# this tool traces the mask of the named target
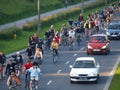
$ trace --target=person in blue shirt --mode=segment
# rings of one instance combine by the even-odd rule
[[[35,81],[36,86],[35,84],[36,87],[34,88],[38,89],[39,76],[41,72],[40,68],[39,68],[37,63],[35,62],[34,62],[32,67],[29,69],[28,70],[30,73],[30,80],[31,78],[30,83],[30,90],[32,90],[32,83],[34,79]]]

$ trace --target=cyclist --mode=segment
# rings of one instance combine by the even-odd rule
[[[30,45],[29,44],[27,50],[26,48],[27,59],[34,58],[32,57],[33,53],[32,55],[32,49]]]
[[[17,65],[15,66],[16,70],[17,76],[19,76],[19,79],[22,72],[23,59],[21,54],[19,53],[21,52],[16,52],[16,54],[11,56],[14,58],[14,63]]]
[[[68,44],[67,40],[68,42],[68,28],[66,24],[63,24],[62,28],[61,29],[61,35],[62,33],[61,38],[62,43],[64,46]]]
[[[69,38],[68,42],[69,40],[69,45],[73,44],[74,45],[75,32],[72,28],[69,32]],[[70,42],[73,41],[72,43]]]
[[[34,59],[38,58],[36,59],[39,60],[39,66],[42,70],[42,60],[43,62],[42,58],[43,60],[42,50],[40,48],[36,48],[36,53],[35,51]]]
[[[89,40],[90,32],[91,25],[89,21],[90,20],[86,20],[86,23],[85,21],[84,25],[85,30],[86,40]]]
[[[0,51],[0,79],[5,76],[4,73],[6,60],[6,56],[4,55],[2,51]]]
[[[34,62],[32,67],[29,69],[28,70],[30,73],[30,90],[32,90],[32,89],[33,80],[35,80],[35,89],[38,89],[39,77],[41,71],[39,67],[38,68],[38,64],[35,62]]]
[[[5,74],[9,76],[11,72],[15,72],[16,70],[15,71],[15,66],[16,64],[12,62],[11,58],[8,62],[8,65],[7,63]]]
[[[40,38],[38,38],[38,42],[36,44],[36,48],[38,48],[42,50],[42,55],[44,51],[44,44],[42,39]]]
[[[19,79],[16,75],[14,71],[12,71],[9,76],[7,81],[7,85],[9,89],[10,90],[12,89],[13,86],[15,89],[16,86],[20,86],[21,84]]]
[[[20,52],[16,52],[16,54],[11,56],[14,58],[14,62],[18,65],[20,70],[22,70],[23,61],[22,54],[21,56]]]
[[[51,49],[53,50],[53,54],[55,51],[55,53],[58,57],[58,50],[59,46],[55,39],[53,37],[53,41],[51,45]]]
[[[23,72],[25,75],[25,89],[27,86],[27,81],[29,83],[30,77],[30,75],[28,74],[30,74],[27,70],[31,68],[33,66],[33,62],[32,64],[31,60],[27,60],[27,61],[24,65]],[[29,84],[28,84],[28,85],[29,85]]]

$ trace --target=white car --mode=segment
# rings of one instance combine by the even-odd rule
[[[100,67],[99,63],[96,61],[94,57],[78,57],[75,61],[73,65],[70,65],[71,70],[70,75],[70,79],[71,83],[79,81],[93,81],[97,82],[99,77],[99,73]]]

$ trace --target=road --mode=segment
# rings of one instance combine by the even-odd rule
[[[40,76],[39,90],[108,90],[106,89],[105,88],[108,81],[108,77],[112,77],[108,75],[110,75],[117,60],[120,60],[120,54],[119,56],[120,51],[120,47],[119,49],[120,44],[119,40],[111,40],[111,51],[109,55],[87,55],[86,52],[86,44],[85,40],[82,40],[81,45],[79,47],[75,45],[74,50],[70,51],[67,46],[62,47],[60,52],[59,55],[57,63],[53,64],[52,61],[52,55],[50,51],[45,51],[44,56],[44,60],[43,64],[41,78]],[[83,56],[91,56],[95,57],[98,61],[101,67],[100,74],[100,78],[97,84],[95,83],[89,83],[91,82],[84,83],[86,82],[75,83],[71,84],[70,81],[69,74],[70,70],[69,65],[73,64],[74,60],[78,57],[82,57]],[[6,83],[6,79],[4,80],[0,80],[0,90],[7,90]],[[20,90],[25,90],[24,87],[24,76],[22,75],[21,79],[22,83],[22,88],[21,86]],[[23,56],[24,58],[24,53]]]

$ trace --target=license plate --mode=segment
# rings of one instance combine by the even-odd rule
[[[87,78],[83,77],[85,78],[80,78],[80,80],[87,80]]]
[[[100,49],[95,49],[92,51],[100,51]]]
[[[117,37],[117,35],[112,35],[112,37]]]

